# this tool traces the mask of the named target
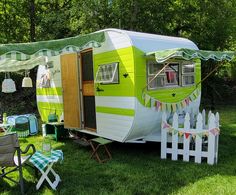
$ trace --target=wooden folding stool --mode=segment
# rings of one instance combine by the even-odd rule
[[[106,145],[113,142],[113,141],[99,137],[97,138],[95,138],[90,140],[90,144],[92,148],[93,151],[91,155],[91,158],[96,157],[97,161],[100,163],[102,163],[108,160],[112,159],[112,157]],[[99,152],[102,147],[104,148],[105,153],[107,156],[107,158],[101,159],[98,152]]]

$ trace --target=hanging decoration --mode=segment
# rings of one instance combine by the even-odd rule
[[[32,80],[29,76],[29,71],[26,70],[25,72],[25,76],[22,81],[22,87],[33,87]]]
[[[15,83],[10,77],[10,73],[5,73],[5,78],[2,83],[2,92],[7,93],[12,93],[16,91],[16,87]]]
[[[157,111],[163,111],[172,112],[176,112],[177,109],[182,109],[189,105],[192,101],[196,100],[200,93],[200,89],[197,88],[187,97],[179,102],[171,103],[162,102],[152,97],[146,93],[143,93],[144,105],[147,107],[155,107]]]
[[[191,134],[194,139],[197,135],[198,136],[201,138],[204,136],[209,136],[209,133],[211,133],[215,136],[219,135],[220,133],[220,129],[218,128],[213,128],[209,130],[205,130],[197,131],[198,130],[191,131],[187,131],[182,129],[180,130],[181,129],[176,129],[174,128],[169,124],[165,122],[163,122],[162,125],[162,129],[166,129],[167,131],[173,135],[179,134],[177,135],[181,137],[184,135],[188,140],[188,138]]]

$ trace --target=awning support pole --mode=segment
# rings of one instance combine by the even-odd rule
[[[197,88],[199,84],[200,84],[208,78],[212,73],[216,71],[219,67],[220,66],[223,64],[221,63],[217,66],[209,73],[200,81],[196,84],[196,88]]]

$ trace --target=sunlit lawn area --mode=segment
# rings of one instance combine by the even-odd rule
[[[91,152],[91,148],[81,146],[75,143],[70,139],[57,142],[52,141],[54,149],[62,149],[64,153],[64,160],[62,164],[58,163],[54,166],[55,171],[59,174],[62,180],[58,187],[57,191],[53,191],[46,182],[37,192],[35,188],[37,180],[34,176],[34,172],[29,168],[24,169],[25,186],[27,190],[27,194],[118,194],[236,194],[236,106],[221,106],[216,108],[220,112],[221,131],[219,147],[219,161],[217,165],[211,166],[205,163],[201,164],[187,163],[180,161],[160,160],[160,143],[134,144],[111,143],[110,148],[113,159],[107,163],[101,164],[97,163],[94,159],[90,159]],[[20,187],[6,180],[0,180],[0,194],[18,194]],[[34,143],[37,149],[41,149],[42,137],[43,136],[39,135],[20,140],[22,148],[29,143]]]

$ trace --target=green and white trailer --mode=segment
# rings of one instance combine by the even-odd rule
[[[17,60],[22,62],[32,62],[28,69],[39,64],[36,85],[38,110],[43,121],[47,121],[48,115],[53,112],[57,114],[59,119],[64,121],[65,128],[106,138],[120,142],[132,142],[161,141],[161,117],[163,112],[167,113],[170,118],[173,112],[181,114],[185,112],[197,113],[200,105],[201,89],[201,60],[212,59],[216,60],[233,59],[234,52],[224,52],[202,51],[191,41],[184,38],[164,36],[116,29],[106,29],[91,34],[60,40],[56,40],[16,45],[12,44],[0,53],[3,60],[11,55],[12,60]],[[35,63],[31,61],[37,59]]]

